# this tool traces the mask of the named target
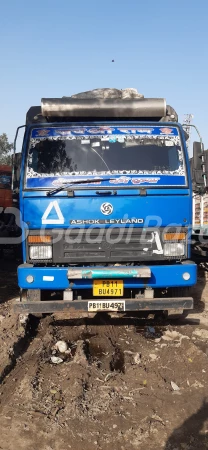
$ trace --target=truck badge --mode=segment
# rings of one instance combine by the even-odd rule
[[[113,211],[113,205],[107,202],[106,202],[102,204],[100,208],[100,210],[102,213],[102,214],[106,215],[110,215]]]

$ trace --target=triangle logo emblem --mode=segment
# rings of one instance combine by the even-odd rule
[[[42,224],[64,224],[64,218],[59,206],[58,202],[56,200],[51,202],[50,202],[44,213],[42,217]],[[57,215],[57,219],[52,218],[48,218],[53,208],[55,209]]]

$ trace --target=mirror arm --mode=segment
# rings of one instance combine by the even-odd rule
[[[16,148],[16,144],[19,131],[21,128],[25,128],[27,126],[25,125],[21,125],[23,126],[19,126],[16,131],[14,142],[13,149],[13,154],[12,171],[12,185],[11,187],[13,192],[14,182],[14,166],[15,160]]]
[[[21,128],[25,128],[27,126],[25,125],[21,125],[23,126],[19,126],[16,131],[14,142],[13,149],[14,150],[13,154],[17,153],[16,152],[16,143],[19,131]]]

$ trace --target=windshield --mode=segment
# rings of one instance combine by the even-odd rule
[[[32,130],[29,148],[27,174],[28,179],[34,178],[61,177],[60,182],[66,181],[68,177],[73,180],[80,176],[85,177],[91,176],[120,175],[162,175],[185,176],[185,170],[180,138],[176,127],[135,127],[120,126],[116,127],[110,126],[91,126],[80,127],[76,126],[58,128],[54,127],[45,129],[41,128]],[[54,181],[51,186],[55,186]]]

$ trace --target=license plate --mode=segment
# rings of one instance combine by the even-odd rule
[[[93,283],[93,296],[106,297],[119,297],[123,296],[124,291],[123,282],[122,280],[94,280]]]
[[[89,312],[106,311],[125,311],[125,301],[121,300],[122,301],[105,301],[99,300],[101,301],[89,301],[88,304],[88,310]]]

